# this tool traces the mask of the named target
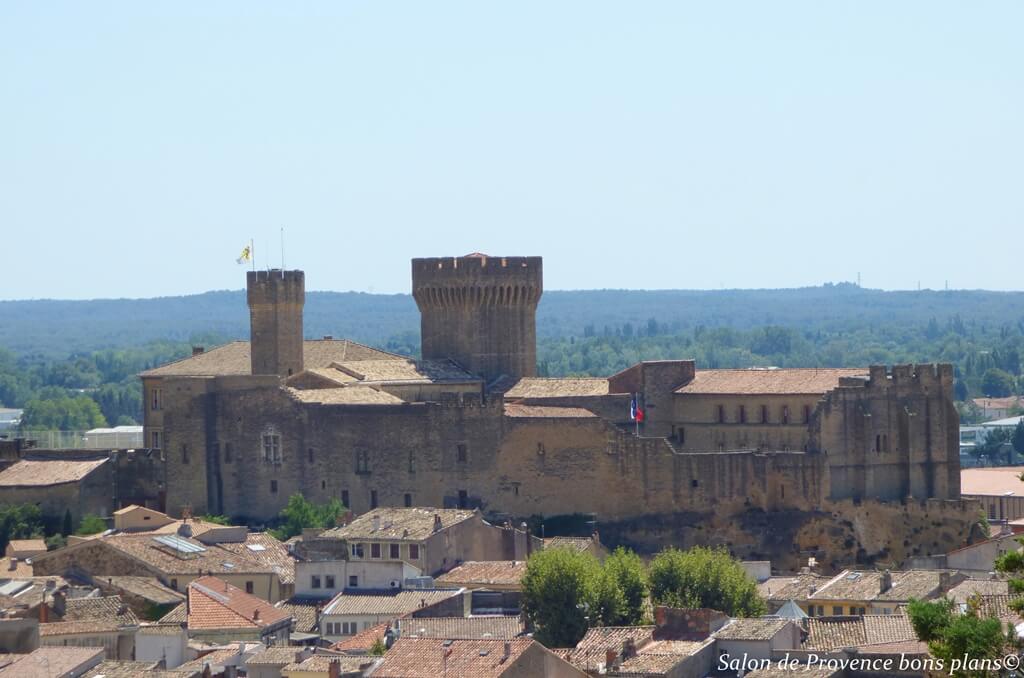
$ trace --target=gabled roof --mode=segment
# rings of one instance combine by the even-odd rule
[[[881,587],[883,572],[844,570],[818,589],[810,598],[817,600],[890,601],[906,601],[912,598],[925,599],[939,591],[942,572],[933,570],[912,570],[891,572],[891,586],[883,591]]]
[[[499,616],[490,616],[414,618],[400,620],[402,638],[416,637],[421,638],[452,639],[485,639],[510,640],[525,633],[525,628],[519,616]]]
[[[15,655],[15,661],[0,669],[0,675],[21,678],[48,678],[67,674],[97,665],[102,661],[105,653],[104,648],[82,647],[45,647],[40,647],[25,655]]]
[[[369,651],[378,640],[384,641],[385,633],[390,625],[390,622],[382,622],[357,633],[334,644],[330,648],[331,650],[353,654],[365,653]]]
[[[389,393],[367,386],[357,385],[343,387],[315,389],[303,389],[287,388],[288,395],[296,401],[303,403],[330,405],[390,405],[403,404],[405,401]]]
[[[275,604],[276,607],[289,614],[295,619],[294,631],[297,633],[315,633],[317,624],[317,612],[318,608],[323,602],[318,599],[313,599],[293,598],[286,601],[281,601]]]
[[[608,395],[609,387],[607,378],[551,378],[523,377],[512,388],[505,392],[505,399],[530,398],[553,398]]]
[[[190,630],[201,629],[244,629],[263,628],[291,620],[291,616],[285,611],[277,608],[265,601],[215,577],[203,577],[189,582],[188,597],[187,625]]]
[[[66,601],[66,609],[62,620],[66,622],[93,620],[102,620],[111,621],[121,626],[139,625],[139,620],[131,609],[125,604],[120,596],[72,598]]]
[[[80,481],[108,461],[108,456],[96,459],[82,460],[31,458],[18,461],[0,473],[0,486],[11,487],[36,487],[49,486]]]
[[[901,614],[889,615],[866,615],[855,617],[811,617],[806,620],[808,635],[801,646],[803,650],[836,650],[848,647],[858,647],[908,641],[918,641],[908,616]]]
[[[743,369],[719,369],[697,370],[693,379],[676,390],[677,394],[752,395],[821,395],[838,387],[840,379],[846,377],[869,377],[868,368],[747,368]]]
[[[323,608],[322,615],[389,615],[397,618],[415,611],[423,607],[428,607],[463,593],[461,590],[419,590],[407,589],[391,594],[339,593]]]
[[[764,618],[738,618],[731,621],[713,634],[718,640],[768,640],[772,638],[791,622],[786,619]]]
[[[222,376],[251,374],[250,341],[235,341],[140,373],[140,377],[186,376]],[[366,360],[406,360],[402,357],[348,340],[304,340],[303,345],[303,363],[305,368],[324,368],[335,362]]]
[[[831,577],[810,573],[802,573],[794,575],[771,577],[757,585],[758,593],[764,598],[770,600],[806,600],[817,590],[830,581]]]
[[[47,547],[44,539],[13,539],[8,542],[9,550],[17,553],[26,552],[45,552]]]
[[[471,510],[455,509],[440,509],[421,507],[403,508],[381,507],[361,515],[346,526],[330,529],[320,534],[321,538],[384,540],[422,541],[434,533],[435,517],[440,518],[440,529],[444,529],[473,518],[475,512]]]
[[[526,571],[526,561],[467,561],[436,578],[436,583],[454,586],[463,586],[469,588],[478,588],[490,585],[509,587],[513,586],[518,587],[522,578]]]
[[[384,656],[384,661],[374,674],[375,678],[436,678],[443,675],[458,676],[469,678],[491,678],[500,676],[525,652],[536,642],[531,639],[517,639],[509,641],[491,640],[456,640],[413,638],[402,638],[397,641]],[[508,657],[503,656],[506,642],[509,650]]]
[[[967,579],[953,587],[945,595],[956,603],[963,603],[975,595],[988,596],[1009,594],[1009,582],[1005,579]]]

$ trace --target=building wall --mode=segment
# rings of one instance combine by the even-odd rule
[[[172,634],[160,634],[140,633],[136,634],[135,657],[136,661],[158,661],[165,660],[165,667],[170,670],[186,662],[187,635],[183,628],[180,633]]]
[[[819,396],[751,395],[715,395],[677,394],[674,404],[673,431],[677,447],[683,451],[767,450],[800,451],[805,450],[810,437],[808,413],[812,413],[817,407]],[[762,414],[766,414],[767,422],[762,422]]]

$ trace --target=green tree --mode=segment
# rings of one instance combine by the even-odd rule
[[[69,536],[73,531],[73,522],[70,510],[66,508],[62,523],[62,526],[60,534],[65,537]]]
[[[200,517],[202,521],[216,524],[221,525],[229,526],[232,524],[228,516],[220,515],[207,514]]]
[[[755,582],[750,578],[737,560],[733,559],[725,549],[696,547],[686,551],[670,548],[659,553],[651,563],[649,574],[652,600],[656,604],[676,607],[711,608],[735,617],[755,617],[765,613],[766,605],[763,599],[758,595]]]
[[[273,536],[282,541],[302,533],[303,528],[330,528],[336,525],[337,518],[345,512],[346,508],[335,498],[324,504],[315,504],[309,501],[299,492],[291,495],[287,504],[279,514],[279,525],[277,529],[270,531]]]
[[[939,639],[953,617],[953,602],[947,599],[941,599],[934,602],[911,600],[908,605],[907,612],[918,639],[924,642],[929,642]]]
[[[982,393],[986,396],[991,397],[1006,397],[1013,393],[1015,382],[1013,375],[1003,370],[996,368],[991,368],[986,370],[982,377],[981,384]]]
[[[597,606],[596,588],[601,575],[599,562],[590,554],[572,550],[555,548],[536,552],[530,556],[522,582],[522,609],[534,626],[536,640],[549,647],[573,647],[585,634],[590,622],[590,611]]]
[[[38,398],[30,400],[25,404],[20,426],[24,430],[63,430],[67,431],[84,430],[106,426],[106,421],[97,404],[92,398],[83,395],[74,397]]]
[[[620,547],[605,559],[603,566],[605,573],[613,579],[622,596],[622,605],[619,613],[608,621],[608,625],[636,625],[642,622],[645,602],[649,593],[646,573],[643,562],[636,553]]]
[[[87,514],[82,517],[77,530],[76,535],[85,536],[96,534],[107,530],[107,522],[97,515]]]
[[[369,649],[368,654],[371,656],[383,656],[387,650],[386,646],[382,638],[378,637],[373,642]]]
[[[1021,419],[1014,429],[1011,438],[1011,442],[1014,450],[1019,454],[1024,455],[1024,419]]]
[[[40,508],[33,504],[20,504],[0,506],[0,550],[6,549],[8,542],[12,539],[21,539],[42,537],[44,533],[44,525]]]
[[[955,613],[950,600],[926,601],[910,600],[907,611],[918,639],[928,643],[930,653],[942,661],[951,675],[963,678],[996,675],[998,671],[974,670],[954,667],[953,663],[967,657],[974,661],[997,660],[1006,655],[1014,646],[998,618],[984,618],[979,616],[976,605],[969,604],[962,614]]]
[[[64,547],[66,544],[66,536],[59,534],[55,534],[45,539],[47,550],[55,550]]]

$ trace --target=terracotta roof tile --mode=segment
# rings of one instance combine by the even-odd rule
[[[389,393],[366,386],[357,385],[335,388],[313,389],[302,390],[293,388],[286,389],[289,396],[299,402],[304,403],[330,405],[388,405],[403,404],[405,401]]]
[[[584,408],[528,405],[513,403],[505,403],[504,410],[505,416],[519,418],[555,418],[559,419],[576,418],[597,418],[596,414]]]
[[[331,529],[322,533],[320,537],[344,539],[391,540],[421,541],[434,533],[435,516],[440,516],[442,530],[472,518],[476,513],[471,510],[416,507],[413,508],[378,508],[361,515],[346,526]]]
[[[83,676],[83,678],[192,678],[199,675],[191,671],[174,669],[170,670],[158,669],[159,662],[132,661],[122,660],[107,660],[102,662]]]
[[[292,618],[288,613],[215,577],[204,577],[191,581],[188,589],[189,603],[187,618],[188,629],[225,629],[236,628],[245,629],[272,626]]]
[[[254,655],[246,660],[246,665],[278,665],[282,666],[295,663],[299,653],[303,651],[303,648],[294,646],[271,646],[262,649]]]
[[[457,595],[462,595],[458,590],[413,590],[409,589],[390,594],[341,593],[334,597],[323,609],[323,615],[346,615],[363,614],[392,615],[399,617],[412,612],[425,605],[430,606]]]
[[[297,633],[317,633],[317,607],[323,603],[318,600],[300,599],[294,598],[288,601],[283,601],[276,603],[276,607],[289,614],[295,619],[294,631]]]
[[[912,598],[925,599],[939,592],[941,579],[939,571],[923,570],[891,571],[891,587],[884,591],[880,590],[883,573],[875,571],[857,571],[845,570],[822,586],[813,594],[812,598],[818,600],[891,601],[906,601]]]
[[[41,647],[28,654],[16,655],[17,659],[0,670],[1,675],[22,678],[49,678],[53,676],[61,676],[101,662],[105,653],[104,648],[82,647]]]
[[[831,577],[809,573],[786,576],[772,577],[757,585],[759,595],[768,600],[786,601],[793,600],[797,601],[806,600],[812,593],[832,579]]]
[[[1009,584],[1007,580],[1003,579],[967,579],[953,587],[947,592],[946,596],[957,603],[963,603],[973,596],[978,595],[986,596],[999,595],[1009,595]]]
[[[469,373],[450,360],[427,360],[395,359],[383,360],[364,360],[333,363],[332,368],[347,374],[362,382],[387,383],[433,383],[456,382],[480,382],[480,378]]]
[[[138,625],[139,621],[133,611],[125,604],[120,596],[108,596],[110,597],[82,598],[72,598],[67,600],[63,621],[67,622],[91,620],[107,620],[123,626]]]
[[[475,616],[473,617],[452,617],[414,618],[401,620],[401,637],[406,638],[467,639],[483,639],[510,640],[525,633],[525,628],[520,618],[512,616]]]
[[[849,647],[908,641],[916,641],[917,637],[907,616],[902,614],[890,615],[866,615],[858,617],[830,617],[810,618],[806,619],[808,635],[803,644],[803,649],[814,650],[833,650]]]
[[[1015,625],[1021,623],[1022,619],[1021,615],[1016,612],[1009,607],[1010,602],[1020,596],[1015,595],[1004,594],[1002,595],[982,595],[978,598],[979,614],[984,617],[994,617],[1006,622],[1011,622]]]
[[[331,664],[338,663],[341,674],[363,671],[379,661],[378,657],[355,656],[335,656],[316,654],[299,663],[291,663],[281,668],[282,675],[287,672],[320,673],[325,675],[329,674]],[[380,675],[374,672],[374,676]]]
[[[108,461],[106,456],[100,459],[84,460],[42,459],[35,458],[25,459],[17,462],[0,473],[0,486],[12,487],[49,486],[80,481]]]
[[[45,552],[47,547],[44,539],[26,539],[22,540],[10,540],[8,543],[8,547],[15,552]]]
[[[745,678],[830,678],[840,673],[840,669],[833,669],[819,666],[813,667],[803,664],[790,668],[790,664],[776,661],[769,666],[755,669],[745,674]]]
[[[65,621],[39,624],[39,637],[48,637],[70,635],[112,633],[117,633],[121,628],[115,620],[99,620]]]
[[[378,639],[383,642],[385,633],[390,624],[387,621],[379,624],[372,626],[354,635],[332,645],[330,649],[335,651],[344,652],[368,652]]]
[[[841,377],[868,377],[867,368],[750,368],[745,369],[721,369],[697,370],[693,379],[674,392],[681,394],[697,394],[740,395],[751,394],[774,395],[820,395],[837,387]]]
[[[485,588],[489,585],[518,588],[520,581],[526,570],[526,561],[467,561],[437,578],[436,582],[440,584],[470,588]]]
[[[505,399],[528,398],[556,398],[578,396],[600,396],[609,394],[609,387],[607,378],[548,378],[526,377],[521,379],[510,389],[505,394]]]
[[[558,536],[544,539],[544,547],[548,549],[555,548],[566,548],[582,552],[591,549],[594,545],[594,539],[590,537]]]
[[[580,670],[596,669],[599,664],[604,664],[607,650],[612,649],[621,650],[624,641],[632,640],[638,648],[652,641],[656,626],[634,626],[632,627],[598,627],[590,628],[569,654],[568,661]]]
[[[761,618],[740,618],[734,619],[725,626],[713,634],[718,640],[769,640],[791,622],[783,619]]]
[[[374,678],[435,678],[444,674],[469,678],[490,678],[499,676],[536,642],[531,639],[518,639],[510,641],[490,640],[457,640],[402,638],[395,643],[384,656],[384,661],[374,674]],[[503,658],[504,645],[507,641],[509,645],[510,653],[508,658]]]
[[[251,364],[250,345],[249,341],[234,341],[198,354],[142,372],[140,377],[175,376],[212,376],[245,375],[251,374]],[[334,362],[368,360],[407,359],[402,357],[348,340],[305,340],[303,346],[303,362],[305,368],[320,368],[327,367]]]

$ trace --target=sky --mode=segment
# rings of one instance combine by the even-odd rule
[[[239,2],[2,3],[0,10],[0,299],[150,297],[244,288],[244,268],[234,261],[252,237],[259,268],[280,267],[283,227],[285,267],[305,269],[308,290],[408,292],[413,256],[543,255],[546,289],[780,288],[862,279],[864,287],[1020,289],[1024,213],[1024,4],[1016,0],[981,2],[682,2],[411,2]]]

